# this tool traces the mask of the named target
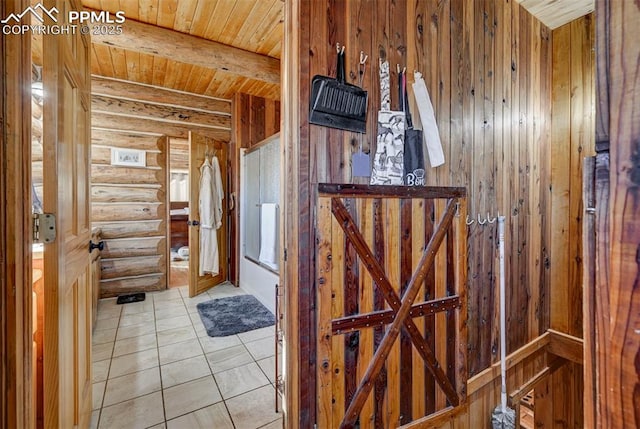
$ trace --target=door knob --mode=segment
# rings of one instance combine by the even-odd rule
[[[196,226],[200,225],[199,221],[195,220],[191,221],[189,221],[186,223],[190,226]]]
[[[100,251],[104,250],[104,241],[101,241],[98,243],[97,244],[90,240],[89,245],[89,250],[90,254],[96,248],[100,250]]]

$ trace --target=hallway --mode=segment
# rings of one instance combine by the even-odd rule
[[[188,298],[188,287],[182,287],[148,294],[145,301],[117,306],[115,299],[102,299],[99,304],[97,326],[93,336],[93,407],[91,428],[107,429],[114,428],[130,429],[139,428],[199,428],[274,429],[282,427],[282,413],[274,413],[274,326],[227,337],[208,338],[196,309],[197,303],[212,299],[245,293],[229,284],[223,284],[193,299]]]

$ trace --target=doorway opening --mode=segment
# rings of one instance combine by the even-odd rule
[[[189,285],[189,233],[188,229],[189,215],[189,148],[188,141],[174,138],[170,138],[169,151],[169,190],[170,212],[169,216],[170,242],[170,270],[168,288],[174,288]]]

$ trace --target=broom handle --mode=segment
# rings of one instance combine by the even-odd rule
[[[506,383],[506,320],[505,309],[506,305],[505,278],[505,253],[504,246],[505,224],[505,216],[498,216],[498,223],[499,245],[499,257],[500,279],[499,288],[500,322],[500,351],[501,385],[501,410],[504,414],[507,406]]]

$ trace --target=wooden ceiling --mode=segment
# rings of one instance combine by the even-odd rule
[[[595,0],[516,0],[530,13],[552,30],[590,13],[595,10]]]
[[[124,34],[119,36],[92,36],[92,74],[227,99],[239,92],[280,100],[280,84],[275,72],[279,73],[279,62],[282,46],[283,14],[283,0],[81,0],[85,8],[113,12],[124,11],[127,21],[124,25]],[[259,75],[261,66],[268,70],[264,75]],[[134,34],[127,38],[128,24]],[[225,64],[226,60],[231,61],[230,65]]]
[[[93,36],[92,41],[92,74],[226,99],[231,99],[234,93],[239,92],[280,100],[279,63],[281,57],[284,0],[80,0],[85,8],[112,12],[123,11],[127,19],[122,36]],[[593,10],[594,0],[516,0],[552,30]],[[41,56],[41,40],[34,39],[34,60]]]

